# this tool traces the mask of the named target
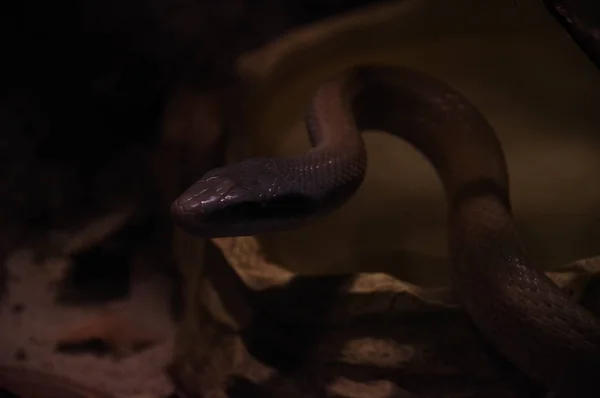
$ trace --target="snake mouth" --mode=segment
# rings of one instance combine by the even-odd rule
[[[313,218],[318,213],[321,206],[319,201],[305,195],[295,194],[287,194],[263,200],[248,200],[216,206],[200,206],[191,211],[175,202],[171,208],[171,212],[176,224],[182,228],[195,235],[206,237],[227,237],[255,235],[292,229]]]
[[[254,221],[280,219],[284,220],[296,218],[301,218],[313,213],[319,208],[319,203],[311,198],[303,195],[295,194],[288,194],[266,200],[252,201],[244,201],[221,208],[207,214],[204,218],[206,222],[233,223],[247,222],[249,223]]]

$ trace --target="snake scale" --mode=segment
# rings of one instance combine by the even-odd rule
[[[358,189],[366,175],[367,157],[361,132],[374,129],[388,132],[409,142],[431,162],[444,186],[448,205],[448,239],[449,257],[453,265],[453,285],[456,293],[476,325],[496,349],[533,380],[550,390],[568,397],[600,397],[600,323],[594,316],[563,293],[540,271],[531,265],[520,242],[511,211],[508,172],[501,145],[493,129],[478,109],[461,94],[444,83],[426,75],[406,68],[373,65],[352,68],[322,84],[312,99],[306,119],[313,148],[300,156],[275,158],[254,158],[210,171],[174,201],[171,211],[176,224],[190,233],[206,237],[253,235],[296,228],[343,205]]]

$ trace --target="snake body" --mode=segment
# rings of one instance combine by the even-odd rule
[[[188,232],[205,237],[252,235],[293,228],[339,207],[353,195],[364,178],[367,162],[361,132],[374,129],[389,132],[409,142],[432,163],[445,189],[449,213],[448,224],[449,256],[453,265],[454,289],[477,327],[502,354],[532,379],[550,390],[569,397],[600,396],[600,322],[589,312],[560,291],[546,275],[530,265],[519,241],[510,206],[508,173],[501,145],[489,123],[473,104],[451,87],[426,75],[401,67],[368,66],[351,69],[322,84],[313,97],[306,120],[313,148],[299,157],[252,159],[210,171],[178,198],[172,205],[172,213],[177,224]]]

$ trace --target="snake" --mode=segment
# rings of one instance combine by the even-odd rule
[[[386,132],[404,140],[426,158],[435,170],[444,189],[448,212],[447,226],[448,256],[452,269],[452,287],[474,325],[498,352],[535,383],[561,396],[574,397],[600,397],[600,320],[561,290],[528,258],[512,213],[507,163],[501,143],[493,128],[481,111],[461,93],[443,81],[416,70],[400,66],[367,64],[352,66],[322,82],[310,100],[305,120],[312,148],[296,156],[251,158],[210,170],[172,202],[171,213],[175,225],[193,235],[208,238],[250,236],[295,229],[340,208],[357,192],[366,174],[367,152],[361,133],[374,130]]]

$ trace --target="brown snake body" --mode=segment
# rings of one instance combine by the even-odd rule
[[[448,226],[449,254],[453,264],[454,289],[476,325],[500,352],[531,378],[549,389],[569,397],[600,396],[600,323],[595,317],[564,294],[540,271],[530,265],[520,244],[510,208],[508,174],[501,146],[492,128],[481,113],[462,95],[442,82],[404,68],[375,66],[353,69],[321,85],[314,97],[306,120],[313,146],[306,154],[297,157],[252,159],[226,167],[212,170],[177,199],[172,206],[172,213],[177,224],[193,234],[212,237],[249,235],[294,228],[316,216],[328,213],[343,204],[358,189],[365,175],[366,151],[360,132],[372,129],[387,131],[407,141],[424,154],[437,171],[447,195],[449,214]]]

